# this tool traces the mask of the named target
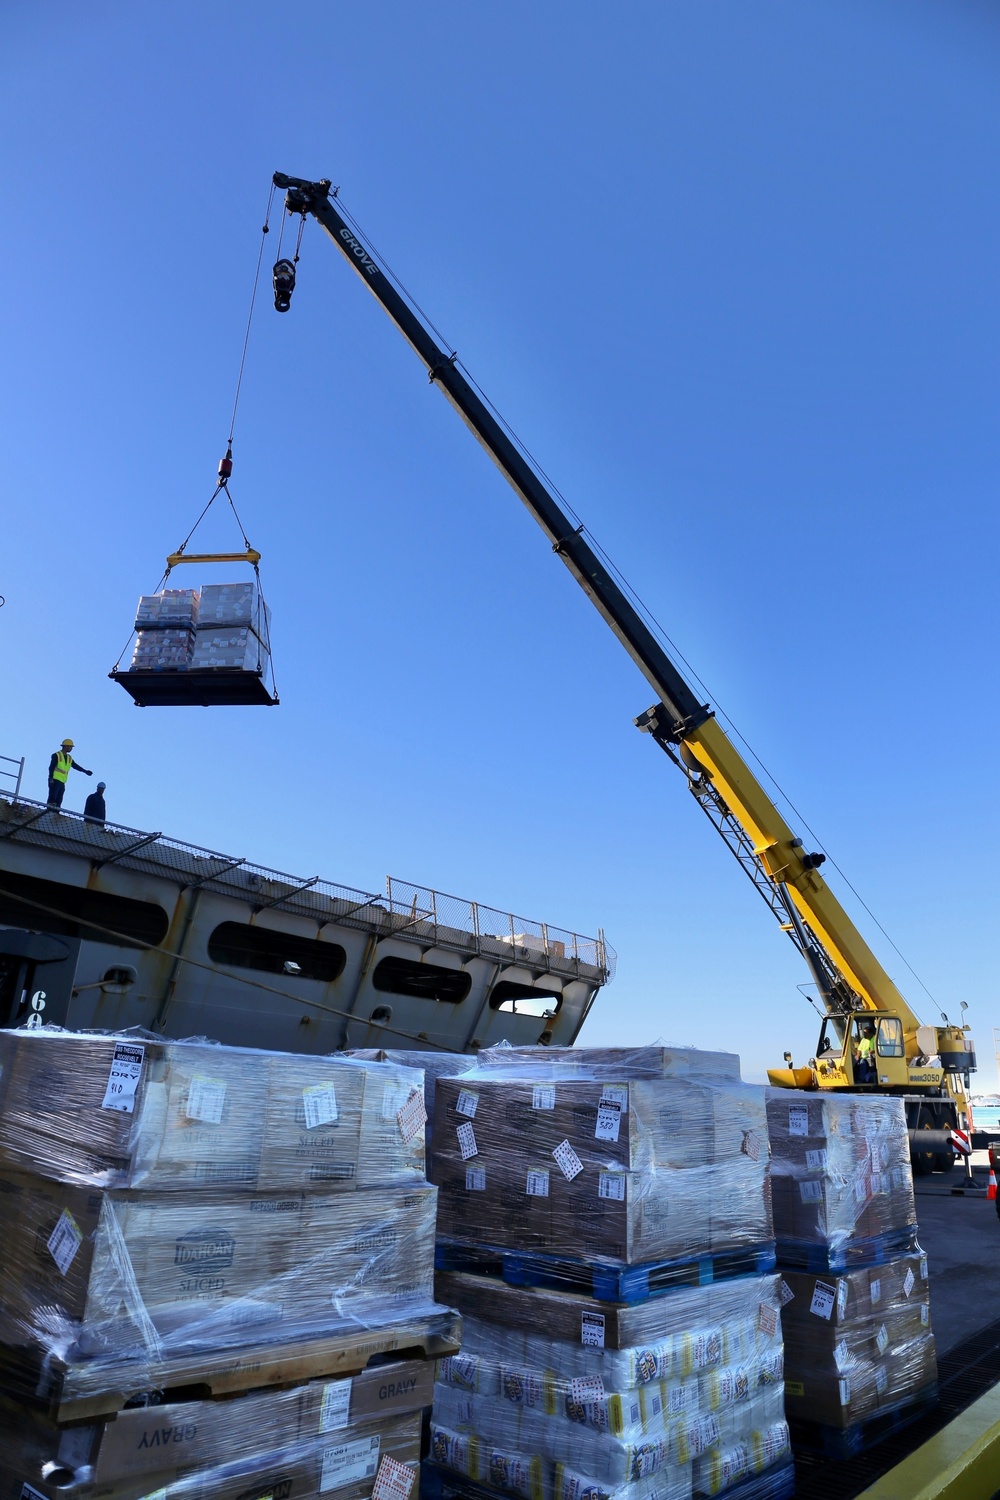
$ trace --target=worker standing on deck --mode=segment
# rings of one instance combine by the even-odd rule
[[[58,809],[61,805],[70,770],[74,769],[92,777],[93,772],[78,765],[72,757],[73,741],[67,738],[62,743],[60,750],[54,753],[50,760],[48,779],[48,807]]]
[[[106,819],[106,803],[103,795],[107,785],[103,781],[98,783],[96,790],[87,797],[84,807],[84,821],[104,826]]]

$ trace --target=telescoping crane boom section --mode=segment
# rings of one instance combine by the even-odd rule
[[[314,217],[399,329],[438,386],[513,487],[549,539],[553,549],[611,627],[656,694],[657,702],[636,720],[685,771],[690,788],[807,960],[829,1015],[845,1018],[858,1011],[890,1012],[901,1020],[909,1055],[916,1054],[918,1020],[817,869],[825,856],[808,853],[706,704],[702,703],[584,536],[582,528],[573,525],[541,477],[458,366],[457,355],[442,348],[419,313],[382,268],[374,254],[341,212],[329,181],[312,182],[275,173],[274,185],[285,190],[287,211]]]

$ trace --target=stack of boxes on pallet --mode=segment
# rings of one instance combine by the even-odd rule
[[[328,1058],[307,1058],[203,1044],[39,1031],[0,1032],[0,1226],[5,1262],[0,1307],[0,1500],[75,1494],[107,1500],[203,1500],[271,1493],[293,1500],[334,1493],[341,1499],[406,1500],[420,1462],[421,1411],[431,1400],[433,1358],[458,1349],[459,1318],[433,1301],[434,1190],[424,1179],[422,1077],[414,1070]]]
[[[473,1495],[482,1490],[537,1500],[684,1500],[693,1495],[777,1496],[791,1493],[790,1453],[783,1409],[780,1306],[766,1178],[768,1151],[763,1090],[742,1084],[737,1057],[650,1047],[638,1050],[495,1049],[461,1078],[437,1078],[430,1176],[439,1187],[438,1290],[466,1315],[462,1352],[439,1364],[426,1483],[431,1497]]]
[[[935,1398],[936,1358],[930,1323],[927,1260],[917,1244],[908,1132],[902,1099],[769,1090],[767,1111],[772,1153],[772,1197],[779,1266],[790,1296],[784,1311],[787,1413],[804,1447],[818,1447],[831,1456],[850,1456],[919,1414]]]
[[[166,590],[140,598],[134,627],[138,633],[131,663],[131,670],[180,671],[229,670],[266,671],[270,653],[270,614],[255,582],[207,585],[200,590]]]

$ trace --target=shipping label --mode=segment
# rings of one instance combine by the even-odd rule
[[[456,1111],[470,1119],[474,1118],[478,1109],[479,1096],[475,1093],[464,1088],[460,1090],[456,1104]]]
[[[758,1327],[768,1338],[773,1337],[777,1329],[778,1315],[777,1310],[765,1303],[760,1302],[758,1312]]]
[[[887,1373],[884,1366],[879,1365],[875,1367],[875,1383],[877,1392],[881,1395],[886,1391],[888,1382]]]
[[[544,1197],[549,1197],[549,1171],[545,1169],[528,1170],[526,1181],[526,1187],[525,1191],[527,1196]]]
[[[915,1283],[915,1279],[912,1268],[908,1267],[903,1282],[903,1288],[904,1294],[908,1299]]]
[[[806,1164],[808,1169],[812,1171],[825,1171],[827,1167],[827,1151],[824,1147],[820,1149],[812,1150],[806,1152]]]
[[[626,1192],[626,1177],[624,1172],[602,1170],[599,1175],[598,1196],[602,1199],[618,1201],[624,1201]]]
[[[322,1392],[319,1432],[324,1433],[348,1426],[352,1387],[352,1380],[349,1378],[324,1384]]]
[[[782,1307],[786,1306],[790,1302],[794,1299],[795,1294],[786,1281],[782,1279],[779,1285],[779,1300]]]
[[[334,1086],[328,1084],[306,1087],[302,1092],[306,1128],[311,1130],[324,1125],[336,1123],[338,1119],[338,1111]]]
[[[83,1240],[83,1234],[72,1215],[65,1209],[61,1214],[47,1242],[47,1247],[63,1277],[67,1274]]]
[[[883,1323],[880,1327],[876,1336],[876,1344],[880,1355],[884,1355],[889,1344],[889,1336],[885,1325]]]
[[[372,1493],[372,1500],[408,1500],[416,1478],[416,1471],[387,1454],[381,1457]]]
[[[554,1110],[556,1097],[555,1085],[535,1085],[532,1092],[532,1107],[536,1110]]]
[[[358,1441],[339,1444],[324,1450],[322,1457],[320,1492],[343,1487],[349,1484],[361,1482],[374,1477],[378,1468],[380,1453],[380,1438],[378,1434]]]
[[[427,1119],[423,1090],[414,1088],[410,1093],[406,1101],[398,1110],[396,1114],[397,1123],[403,1142],[408,1143],[423,1127]]]
[[[457,1136],[461,1154],[463,1160],[467,1160],[479,1154],[473,1125],[469,1121],[457,1127]]]
[[[810,1312],[826,1321],[830,1320],[836,1303],[837,1295],[836,1286],[818,1281],[815,1284],[813,1296],[810,1305]]]
[[[474,1166],[466,1168],[466,1191],[486,1191],[486,1169],[482,1166]]]
[[[815,1180],[803,1179],[799,1185],[801,1201],[805,1202],[814,1203],[823,1201],[823,1186],[821,1181]]]
[[[581,1315],[581,1342],[584,1346],[601,1348],[605,1348],[605,1315],[584,1310]]]
[[[111,1067],[101,1108],[132,1114],[134,1110],[136,1092],[141,1075],[144,1057],[144,1045],[120,1043],[115,1045]]]
[[[789,1110],[788,1123],[789,1136],[808,1136],[808,1108],[804,1106],[791,1106]]]
[[[621,1105],[616,1101],[603,1098],[598,1108],[595,1135],[596,1139],[612,1142],[617,1142],[619,1138],[621,1119]]]
[[[583,1164],[571,1145],[568,1139],[564,1139],[553,1151],[552,1154],[565,1178],[571,1182],[583,1169]]]
[[[751,1160],[756,1161],[759,1159],[761,1148],[761,1142],[760,1138],[754,1130],[748,1130],[743,1133],[743,1140],[741,1146],[742,1153],[748,1156]]]
[[[213,1124],[221,1123],[226,1095],[226,1081],[194,1073],[190,1082],[186,1106],[186,1118]]]
[[[870,1301],[872,1305],[876,1305],[881,1299],[881,1284],[880,1277],[872,1277],[870,1281]]]

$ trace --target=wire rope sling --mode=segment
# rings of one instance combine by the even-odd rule
[[[261,554],[250,543],[230,493],[229,483],[233,468],[232,445],[249,338],[274,190],[272,185],[263,228],[235,394],[226,455],[219,463],[216,487],[182,543],[166,558],[166,569],[154,592],[140,597],[133,630],[109,676],[130,694],[137,706],[278,705],[271,650],[271,618],[260,579]],[[225,496],[243,543],[243,551],[194,552],[186,549],[216,501]],[[200,588],[167,588],[173,569],[184,563],[203,566],[247,564],[254,576],[241,582],[202,583]],[[294,285],[294,267],[300,255],[297,242],[294,261],[281,259],[280,234],[274,281],[277,307],[279,272]],[[122,661],[134,641],[130,665],[122,670]]]

